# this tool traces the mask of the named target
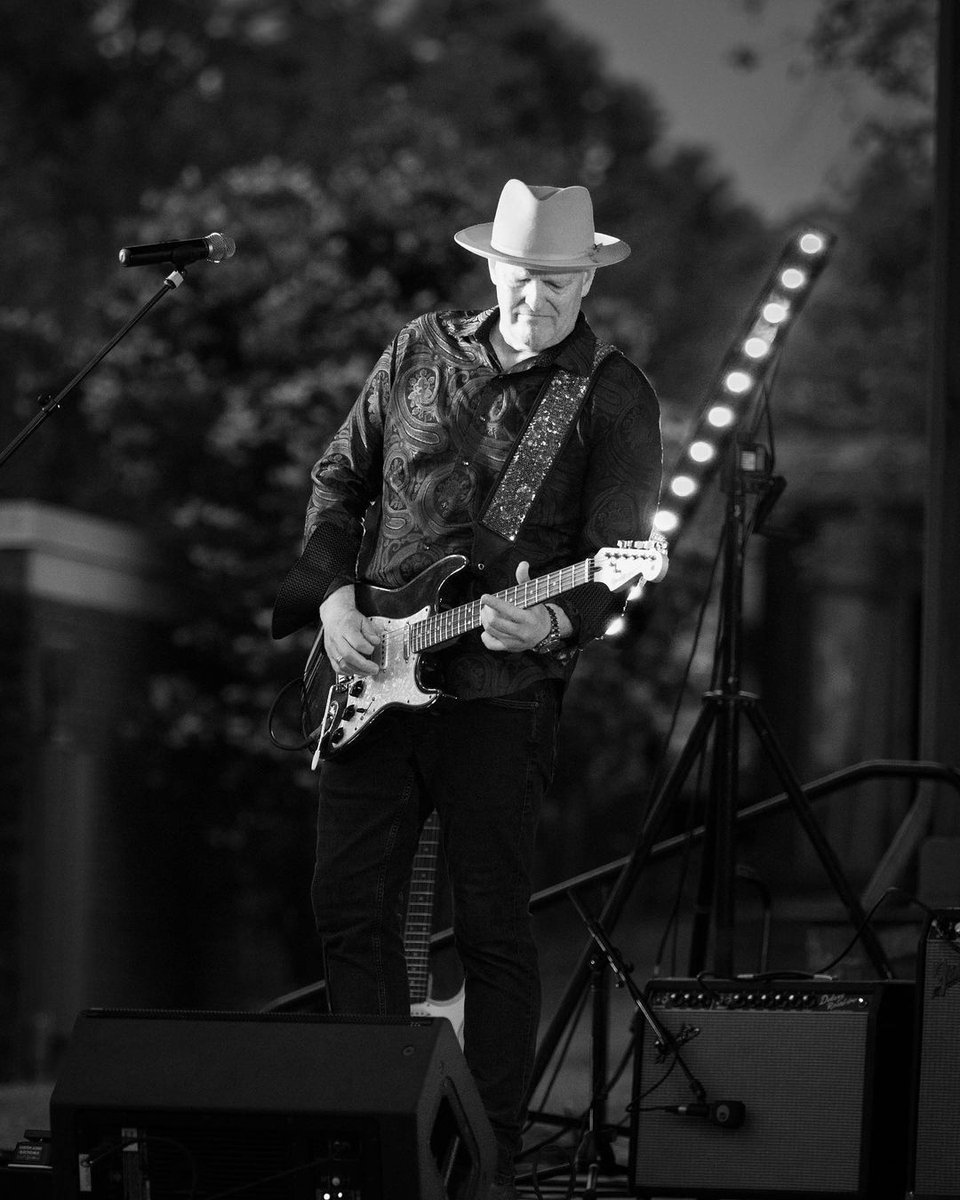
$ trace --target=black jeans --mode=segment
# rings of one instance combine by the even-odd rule
[[[438,812],[452,893],[456,944],[465,975],[464,1051],[498,1142],[497,1176],[512,1177],[513,1158],[520,1145],[523,1097],[530,1081],[540,1013],[539,969],[529,916],[534,839],[543,794],[552,777],[560,701],[558,685],[548,682],[517,697],[459,702],[443,698],[426,710],[385,709],[357,741],[321,769],[316,867],[312,892],[315,917],[324,948],[328,991],[332,1012],[405,1016],[411,1009],[403,948],[401,894],[408,881],[422,823],[434,806]]]

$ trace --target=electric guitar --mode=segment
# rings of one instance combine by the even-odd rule
[[[439,834],[438,816],[434,811],[424,824],[414,862],[408,893],[404,931],[404,945],[411,1002],[411,1017],[444,1017],[450,1021],[462,1046],[463,1042],[464,990],[462,985],[457,994],[449,999],[439,1000],[430,996],[431,978],[429,963],[429,953],[432,931]]]
[[[451,608],[440,608],[440,590],[447,580],[466,566],[466,557],[452,554],[431,565],[403,587],[391,590],[361,583],[355,588],[358,609],[373,620],[380,630],[379,671],[376,676],[353,675],[335,672],[324,651],[322,628],[316,636],[306,661],[302,684],[302,700],[307,746],[316,743],[312,766],[349,746],[385,709],[395,706],[414,708],[431,705],[441,692],[420,685],[420,655],[481,627],[479,599]],[[589,582],[601,582],[613,591],[640,576],[645,582],[662,579],[667,567],[666,544],[661,537],[600,550],[593,557],[498,592],[496,596],[520,608],[529,608]]]

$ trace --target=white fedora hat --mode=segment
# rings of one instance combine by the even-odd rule
[[[584,271],[618,262],[629,256],[630,247],[618,238],[595,232],[592,201],[588,190],[580,185],[561,188],[547,186],[530,186],[512,178],[503,187],[493,223],[476,224],[458,232],[454,240],[468,250],[484,257],[539,270],[563,272]]]

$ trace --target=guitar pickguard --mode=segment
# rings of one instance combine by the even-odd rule
[[[363,731],[366,726],[387,708],[397,706],[409,708],[427,707],[438,698],[438,690],[421,688],[419,680],[419,655],[411,650],[409,644],[409,627],[411,622],[425,619],[431,610],[427,607],[405,618],[371,617],[381,632],[380,671],[376,676],[352,675],[336,675],[330,690],[314,762],[332,752],[342,750]]]

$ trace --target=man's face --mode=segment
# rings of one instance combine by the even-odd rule
[[[583,272],[555,273],[528,269],[490,259],[490,276],[495,286],[500,311],[499,324],[500,333],[508,345],[517,351],[537,353],[563,340],[573,329],[579,313],[583,296],[589,291],[595,271]]]

